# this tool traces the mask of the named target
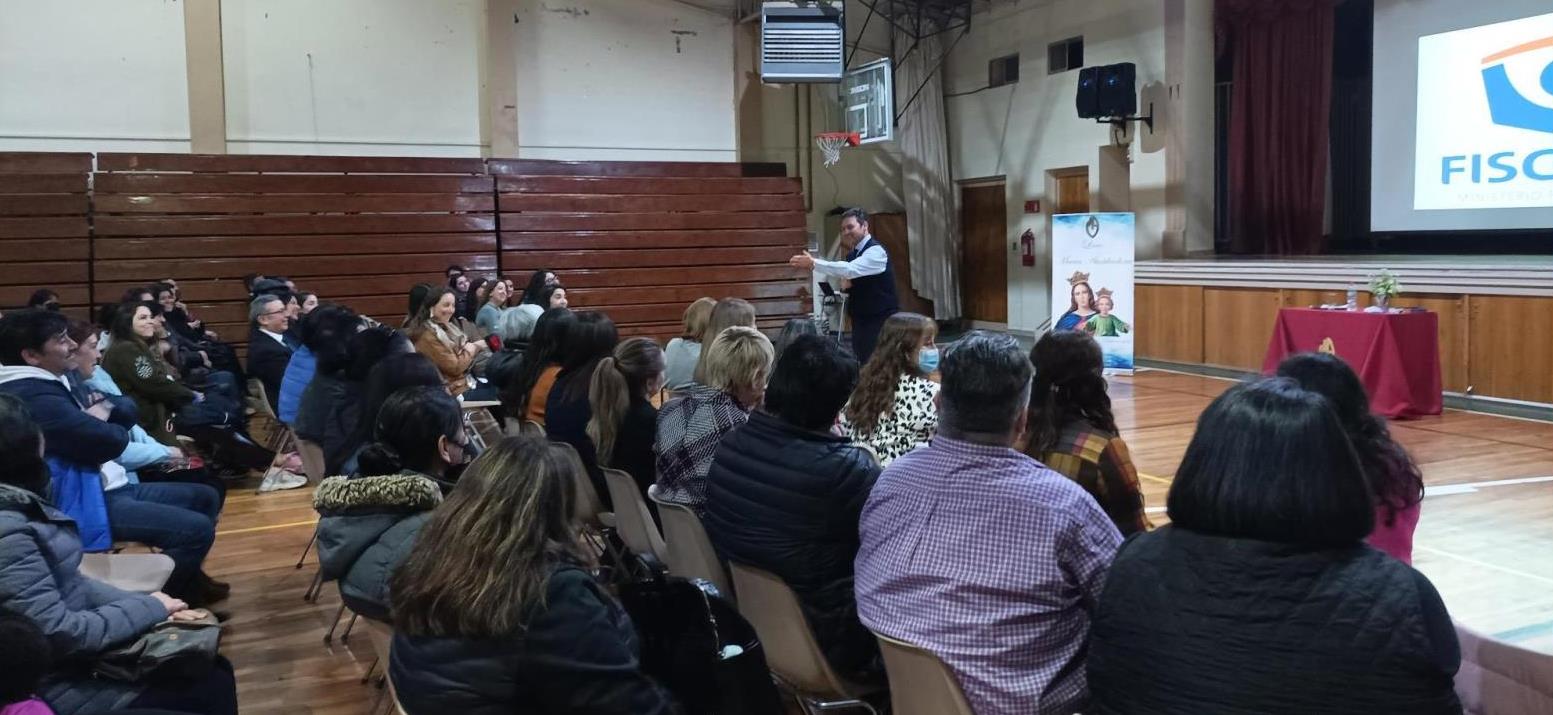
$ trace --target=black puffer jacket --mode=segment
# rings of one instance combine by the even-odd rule
[[[413,546],[416,537],[443,496],[438,483],[425,475],[406,473],[394,475],[354,478],[335,477],[323,480],[315,495],[314,505],[320,516],[317,534],[317,544],[320,566],[324,580],[338,580],[342,600],[353,612],[382,622],[389,620],[389,579]]]
[[[577,567],[561,566],[547,580],[544,604],[525,622],[526,631],[508,638],[481,640],[419,636],[396,633],[390,652],[389,667],[400,703],[410,715],[542,713],[549,715],[665,715],[676,711],[668,694],[640,670],[635,630],[625,612],[588,573]]]
[[[853,565],[859,546],[858,526],[861,510],[880,471],[868,455],[845,438],[800,429],[759,410],[722,440],[709,471],[705,523],[710,539],[722,558],[765,570],[783,579],[796,593],[827,660],[840,673],[860,680],[880,673],[876,638],[857,620]]]
[[[1203,535],[1181,528],[1167,527],[1128,538],[1115,557],[1092,625],[1088,675],[1095,713],[1164,715],[1453,714],[1463,711],[1452,686],[1461,657],[1454,628],[1440,597],[1428,580],[1409,566],[1365,545],[1317,551],[1288,545]]]
[[[525,355],[528,349],[528,341],[518,341],[504,342],[501,350],[491,356],[484,368],[484,376],[489,384],[504,392],[512,378],[515,377],[521,366]]]

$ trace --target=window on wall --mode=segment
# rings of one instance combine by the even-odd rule
[[[989,62],[989,87],[996,87],[1019,82],[1019,55],[1015,54],[994,59]]]
[[[1083,37],[1079,36],[1052,43],[1048,46],[1048,74],[1055,74],[1084,67]]]

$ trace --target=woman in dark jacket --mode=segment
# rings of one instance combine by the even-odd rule
[[[656,715],[675,712],[671,699],[639,667],[635,630],[621,606],[590,576],[591,554],[579,541],[576,487],[581,466],[568,448],[529,436],[501,440],[472,463],[444,504],[434,512],[391,582],[395,633],[388,666],[400,703],[410,715],[533,713],[607,715]]]
[[[448,468],[463,461],[465,439],[458,402],[437,386],[403,388],[388,398],[379,414],[376,441],[365,448],[359,458],[363,477],[332,477],[321,482],[313,504],[320,517],[317,540],[323,580],[339,580],[342,600],[354,612],[370,619],[388,621],[388,581],[394,570],[409,552],[416,536],[453,482],[447,481]]]
[[[505,392],[508,385],[519,371],[529,346],[536,322],[543,312],[534,304],[504,309],[495,324],[495,333],[501,338],[501,350],[492,356],[485,366],[485,377],[489,385],[493,386],[500,392]]]
[[[156,326],[150,307],[144,303],[121,306],[111,327],[112,343],[104,354],[102,367],[129,398],[134,400],[139,412],[140,424],[152,437],[169,446],[178,446],[170,422],[175,411],[181,407],[204,397],[177,382],[168,372],[164,361],[149,347],[156,340]]]
[[[650,509],[656,512],[656,505],[646,497],[648,489],[656,480],[655,456],[653,450],[658,412],[650,398],[661,390],[665,379],[665,356],[656,342],[647,338],[632,338],[618,344],[611,355],[600,362],[593,374],[589,390],[590,419],[586,426],[586,436],[594,448],[597,466],[622,470],[633,477]]]
[[[414,353],[413,346],[403,334],[388,327],[379,325],[355,333],[347,338],[345,356],[334,354],[320,359],[317,373],[304,392],[294,428],[298,436],[320,445],[325,459],[325,472],[330,475],[351,474],[357,471],[356,454],[372,436],[370,431],[359,432],[367,381],[374,367],[392,355]]]
[[[854,562],[859,546],[858,525],[861,511],[880,472],[870,456],[847,439],[829,431],[858,380],[858,364],[836,344],[819,336],[800,336],[785,350],[772,375],[763,408],[751,414],[749,421],[724,437],[711,464],[708,480],[705,525],[713,545],[723,558],[774,573],[793,589],[828,662],[840,674],[861,682],[882,680],[883,671],[875,636],[858,621],[854,591]]]
[[[1374,504],[1358,459],[1328,401],[1284,377],[1233,387],[1204,411],[1169,493],[1170,526],[1128,538],[1113,561],[1092,625],[1087,671],[1095,712],[1116,715],[1306,714],[1321,713],[1433,715],[1462,712],[1452,681],[1461,659],[1453,624],[1437,592],[1425,577],[1407,565],[1364,544],[1374,522]]]
[[[237,712],[235,686],[230,664],[221,659],[203,675],[149,683],[116,681],[92,676],[90,664],[98,654],[130,643],[165,619],[190,617],[185,603],[159,592],[148,594],[126,592],[80,574],[82,548],[75,522],[40,496],[50,491],[50,470],[41,455],[42,434],[22,400],[11,395],[0,393],[0,609],[30,620],[46,636],[57,661],[38,693],[58,715],[101,712],[129,707],[163,708],[183,712],[224,714]],[[17,644],[6,642],[0,648],[14,648]]]
[[[566,333],[560,354],[561,368],[547,398],[545,429],[550,439],[567,443],[576,449],[602,504],[610,509],[611,500],[598,463],[595,445],[587,432],[592,416],[589,398],[589,392],[594,374],[603,361],[610,358],[618,342],[618,332],[613,322],[602,312],[576,312],[576,318]]]

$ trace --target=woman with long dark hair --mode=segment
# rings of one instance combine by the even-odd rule
[[[371,434],[359,432],[368,379],[374,367],[388,357],[399,354],[414,354],[413,346],[404,333],[379,325],[356,332],[345,339],[344,355],[320,356],[318,373],[304,392],[294,428],[298,436],[318,444],[324,453],[326,475],[352,474],[356,468],[354,456]]]
[[[1286,358],[1278,367],[1277,375],[1294,379],[1304,388],[1322,395],[1331,403],[1353,444],[1366,473],[1377,506],[1375,527],[1368,539],[1368,543],[1410,565],[1414,532],[1420,518],[1424,487],[1420,470],[1407,452],[1390,435],[1385,420],[1371,411],[1368,396],[1359,378],[1347,364],[1335,355],[1307,352]]]
[[[472,281],[470,286],[458,302],[460,309],[459,316],[469,322],[474,323],[479,312],[484,306],[493,282],[485,278],[477,278]]]
[[[537,269],[531,276],[526,286],[519,304],[529,304],[538,305],[545,310],[549,310],[550,306],[541,299],[541,295],[547,287],[560,285],[559,280],[554,273],[545,269]]]
[[[671,698],[640,670],[635,630],[619,603],[592,577],[593,557],[579,539],[577,483],[581,466],[570,448],[533,437],[511,437],[498,442],[471,464],[455,488],[420,531],[409,554],[389,581],[395,632],[388,667],[399,700],[409,713],[464,713],[475,715],[523,711],[604,715],[659,715],[675,711]]]
[[[320,515],[317,537],[323,579],[340,581],[341,598],[355,613],[385,622],[389,617],[388,579],[407,553],[432,510],[453,487],[448,470],[465,461],[467,445],[460,404],[437,385],[398,389],[384,403],[377,420],[373,442],[360,453],[361,477],[330,477],[319,485],[313,505]]]
[[[938,327],[932,319],[913,313],[897,313],[884,322],[873,354],[861,371],[858,385],[842,413],[839,424],[842,433],[872,448],[883,466],[932,439],[937,430],[938,416],[934,401],[940,385],[929,378],[938,368],[939,353],[935,345]]]
[[[434,288],[428,292],[415,317],[407,327],[406,331],[419,352],[433,361],[443,376],[446,388],[455,397],[470,389],[469,373],[482,344],[470,340],[454,320],[458,314],[455,293],[448,288]]]
[[[1026,454],[1078,483],[1091,494],[1124,536],[1148,529],[1142,494],[1128,448],[1118,433],[1103,373],[1103,355],[1097,342],[1089,334],[1075,331],[1055,331],[1044,334],[1031,351],[1031,361],[1035,368],[1028,424]]]
[[[371,368],[364,383],[359,419],[350,441],[354,444],[364,446],[373,441],[379,413],[387,399],[398,390],[415,386],[444,387],[441,375],[432,361],[418,352],[390,354]],[[353,454],[350,462],[355,463],[358,454]]]
[[[616,325],[603,313],[585,311],[577,313],[564,338],[560,355],[560,369],[546,402],[545,427],[549,439],[567,443],[576,448],[602,503],[608,508],[612,503],[596,458],[595,446],[587,431],[592,415],[589,394],[594,375],[601,362],[610,358],[619,340]]]
[[[1463,712],[1452,682],[1461,660],[1455,628],[1441,598],[1428,579],[1404,563],[1364,544],[1374,525],[1375,509],[1363,467],[1330,401],[1287,378],[1270,378],[1231,387],[1203,412],[1168,495],[1169,525],[1125,540],[1111,565],[1090,626],[1087,677],[1093,700],[1087,711],[1107,715],[1197,715],[1203,713],[1302,715],[1309,713],[1455,715]]]
[[[562,348],[569,328],[575,321],[574,315],[566,308],[546,310],[536,323],[527,352],[520,368],[508,384],[502,398],[504,413],[511,417],[544,424],[546,402],[561,368]]]

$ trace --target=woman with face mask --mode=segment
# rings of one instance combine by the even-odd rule
[[[938,417],[934,401],[940,385],[932,379],[938,370],[939,352],[936,346],[937,326],[931,318],[913,313],[897,313],[884,322],[874,354],[862,369],[858,385],[841,416],[840,425],[842,433],[873,448],[883,466],[932,439],[937,430]]]

